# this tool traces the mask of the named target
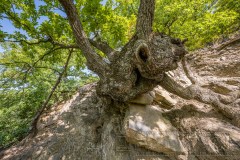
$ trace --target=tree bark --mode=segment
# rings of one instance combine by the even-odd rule
[[[152,32],[152,27],[154,18],[155,4],[155,0],[141,0],[140,3],[140,5],[138,11],[138,15],[136,27],[136,34],[140,37],[138,38],[146,39],[150,37],[148,37]]]
[[[89,39],[89,42],[95,47],[104,53],[111,62],[112,57],[113,58],[115,50],[109,46],[107,42],[105,42],[101,41],[98,37],[96,40]]]
[[[152,33],[152,27],[154,16],[155,0],[141,0],[138,15],[136,29],[136,33],[124,47],[121,51],[111,56],[113,50],[105,43],[91,41],[94,46],[107,54],[109,63],[104,62],[100,56],[92,49],[83,29],[81,22],[80,22],[76,8],[71,0],[59,0],[63,7],[66,13],[79,47],[84,54],[87,60],[87,66],[98,74],[100,78],[97,91],[99,95],[106,96],[116,101],[123,101],[125,102],[133,98],[142,93],[147,92],[153,89],[163,77],[164,72],[177,68],[177,62],[183,57],[186,52],[181,41],[175,40],[165,35],[157,33]]]

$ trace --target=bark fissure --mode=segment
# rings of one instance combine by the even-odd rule
[[[119,52],[115,52],[107,43],[97,39],[92,40],[87,38],[72,0],[58,0],[64,8],[77,41],[77,46],[73,45],[67,46],[56,42],[55,45],[76,48],[80,48],[87,60],[87,66],[99,75],[100,79],[98,83],[87,85],[80,90],[78,95],[68,103],[64,107],[57,115],[62,117],[56,122],[46,122],[45,128],[50,128],[53,123],[56,123],[56,127],[51,131],[56,131],[49,134],[45,144],[37,145],[31,145],[39,156],[44,156],[40,159],[56,158],[60,157],[74,159],[95,159],[99,158],[99,152],[102,159],[113,159],[127,159],[125,158],[114,158],[118,155],[115,152],[118,135],[126,126],[118,121],[118,115],[122,119],[127,117],[131,109],[139,108],[144,109],[143,117],[139,115],[140,112],[130,117],[138,116],[142,123],[149,120],[150,131],[156,131],[163,126],[164,130],[156,141],[144,143],[145,139],[137,141],[136,135],[140,133],[142,138],[149,137],[150,134],[144,135],[140,130],[149,129],[145,122],[142,128],[137,122],[136,125],[138,129],[130,138],[134,141],[128,141],[150,150],[154,150],[151,145],[155,146],[157,141],[166,140],[167,150],[177,147],[173,141],[174,136],[178,141],[186,141],[190,147],[185,143],[188,153],[203,150],[209,153],[213,152],[210,144],[221,145],[220,141],[217,136],[219,131],[230,133],[229,136],[234,130],[233,138],[239,138],[240,132],[239,128],[240,126],[240,81],[239,77],[234,77],[229,74],[229,77],[212,76],[212,72],[208,73],[209,69],[217,70],[219,66],[208,69],[205,68],[204,73],[197,74],[200,69],[206,66],[204,57],[205,53],[199,56],[192,56],[196,58],[193,63],[201,62],[195,67],[188,63],[191,59],[184,59],[180,70],[177,69],[177,64],[186,53],[182,42],[178,39],[174,39],[164,34],[152,32],[152,27],[154,15],[155,0],[141,0],[139,8],[135,35],[130,40]],[[57,86],[60,82],[61,78],[65,71],[63,71],[59,76],[57,81],[47,99],[44,103],[34,122],[36,124],[39,117],[42,113]],[[150,92],[158,85],[162,86],[167,95],[160,91],[158,92],[162,97],[157,101],[155,96],[157,92]],[[73,150],[69,149],[63,149],[64,145],[62,144],[63,140],[76,142],[71,147],[78,148]],[[143,95],[151,97],[151,100],[144,103],[138,103],[135,98]],[[105,62],[102,57],[98,55],[92,46],[105,53],[110,62]],[[228,43],[220,48],[222,50],[240,41],[237,40],[232,43]],[[229,153],[227,148],[219,146],[217,150],[223,152]],[[196,141],[188,139],[188,135],[194,134],[196,134]],[[88,154],[91,148],[100,150],[96,153]],[[178,128],[178,130],[170,130],[164,137],[164,132],[169,128]],[[157,151],[161,153],[165,151],[161,144]],[[198,131],[202,131],[209,134],[212,130],[214,135],[198,133]],[[124,138],[120,141],[126,143],[125,146],[131,147]],[[168,120],[163,117],[168,116],[172,123],[164,123]],[[178,151],[174,150],[174,156],[177,156],[171,159],[177,159]],[[201,156],[192,154],[197,159],[202,160]],[[134,153],[139,153],[143,151],[135,148]],[[65,65],[64,70],[66,70],[71,54]],[[49,150],[51,155],[42,154],[42,148],[46,154]],[[154,111],[150,114],[145,113],[152,108]],[[60,147],[55,153],[50,150],[52,149]],[[127,158],[131,157],[131,153],[126,152]],[[35,137],[34,142],[39,141],[39,137]],[[179,151],[184,152],[183,147]],[[146,154],[149,150],[143,150]],[[130,136],[125,133],[124,137]],[[238,68],[236,65],[231,68]],[[170,73],[167,71],[176,70]],[[160,113],[154,116],[155,112]],[[175,136],[170,135],[176,132]],[[135,107],[130,105],[135,103]],[[57,157],[52,157],[53,153]],[[217,55],[210,55],[213,57]],[[151,126],[157,124],[157,126]]]
[[[163,77],[163,73],[176,68],[177,67],[177,63],[186,52],[181,42],[170,37],[169,36],[157,33],[152,33],[152,28],[154,16],[155,0],[141,0],[137,20],[136,33],[129,42],[125,45],[121,51],[113,55],[114,51],[105,42],[88,40],[81,24],[76,8],[71,0],[59,0],[65,10],[66,13],[79,47],[82,51],[87,60],[87,66],[92,70],[98,74],[100,78],[97,91],[99,95],[110,96],[113,100],[122,101],[127,101],[142,93],[147,92],[153,89]],[[110,61],[104,61],[93,49],[90,45],[90,42],[98,49],[105,53]]]
[[[149,91],[159,84],[167,90],[185,99],[194,99],[213,106],[226,116],[232,119],[238,119],[237,114],[233,113],[233,108],[226,106],[235,101],[237,96],[232,96],[228,89],[234,88],[230,86],[218,84],[213,92],[206,84],[202,83],[203,79],[199,78],[199,76],[191,71],[185,59],[182,63],[186,76],[190,79],[192,85],[185,88],[178,84],[164,72],[176,69],[177,67],[177,63],[186,53],[182,42],[178,39],[174,39],[165,35],[156,33],[152,33],[152,27],[154,16],[155,0],[141,0],[138,13],[136,29],[136,33],[117,55],[112,56],[114,50],[105,43],[100,41],[96,42],[88,40],[84,32],[75,7],[71,0],[59,0],[64,7],[78,44],[87,59],[87,63],[88,67],[100,75],[100,79],[98,83],[97,92],[100,95],[111,97],[111,99],[118,101],[127,101],[137,96],[138,95]],[[111,61],[109,64],[105,64],[101,57],[91,48],[90,43],[97,48],[105,53]]]

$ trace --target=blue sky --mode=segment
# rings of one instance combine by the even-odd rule
[[[24,33],[24,31],[22,30],[20,30],[14,27],[11,21],[5,18],[1,19],[0,20],[0,26],[3,26],[0,29],[1,30],[5,32],[11,34],[15,32],[13,31],[21,31],[19,32]],[[37,8],[37,10],[40,5],[44,5],[45,3],[43,1],[39,0],[34,0],[35,4]],[[42,17],[39,19],[39,23],[43,22],[44,21],[48,19],[46,17]],[[0,45],[0,52],[3,52],[3,49]],[[18,10],[14,10],[17,12],[18,12]]]
[[[1,30],[10,34],[14,33],[14,31],[21,31],[19,32],[23,33],[25,32],[14,27],[12,23],[8,19],[4,18],[2,19],[0,19],[0,24],[2,27],[0,29]],[[37,10],[40,5],[44,5],[45,3],[43,1],[39,0],[34,0],[35,4],[37,8]],[[47,17],[42,17],[44,16],[40,17],[38,21],[40,25],[43,21],[47,20]],[[101,4],[105,4],[107,0],[102,0]],[[0,52],[3,52],[3,49],[0,45]],[[61,14],[63,13],[58,13]]]

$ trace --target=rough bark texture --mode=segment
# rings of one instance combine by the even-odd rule
[[[178,68],[177,67],[177,63],[186,52],[181,43],[182,42],[177,42],[173,39],[165,35],[158,33],[152,33],[150,37],[147,41],[140,39],[140,41],[136,35],[124,47],[121,51],[115,54],[112,61],[109,65],[111,69],[104,78],[100,79],[98,87],[97,92],[101,95],[109,96],[111,99],[125,102],[133,98],[138,95],[152,90],[163,78],[164,72]]]
[[[87,66],[93,71],[97,73],[100,77],[104,76],[104,73],[107,72],[108,68],[106,63],[102,60],[102,57],[97,54],[93,49],[91,46],[87,36],[86,35],[84,31],[80,20],[78,14],[76,7],[74,5],[72,0],[59,0],[59,1],[62,5],[63,6],[68,17],[69,23],[71,27],[76,38],[77,44],[82,51],[87,60]]]
[[[64,159],[119,160],[155,159],[160,160],[177,160],[181,159],[192,160],[238,160],[240,156],[240,131],[238,118],[240,106],[240,99],[239,95],[240,85],[240,44],[236,43],[228,46],[219,51],[214,50],[211,48],[202,49],[190,54],[187,54],[183,63],[178,63],[179,67],[175,70],[167,73],[158,87],[154,88],[152,92],[146,93],[138,96],[127,103],[123,102],[112,101],[105,97],[99,96],[96,92],[97,84],[92,84],[82,87],[76,95],[70,100],[47,111],[41,116],[37,126],[39,131],[37,135],[33,138],[27,137],[21,142],[1,152],[0,159],[6,160],[7,159],[43,159]],[[172,85],[176,87],[173,90]]]
[[[155,0],[141,0],[140,3],[140,5],[138,11],[138,16],[137,20],[136,31],[139,37],[143,39],[147,39],[149,35],[150,35],[152,31],[152,27],[154,18],[155,4]]]

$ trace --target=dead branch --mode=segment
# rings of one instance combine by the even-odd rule
[[[195,84],[197,82],[197,78],[195,78],[195,76],[190,70],[190,68],[187,62],[185,57],[184,57],[181,62],[183,69],[185,74],[191,82],[193,84]]]
[[[240,110],[229,105],[222,103],[222,102],[226,100],[218,94],[208,89],[203,88],[197,85],[192,85],[188,87],[185,88],[176,82],[170,77],[166,74],[165,74],[163,79],[160,83],[161,86],[168,91],[182,98],[190,100],[190,99],[194,99],[206,104],[209,104],[216,108],[218,111],[228,118],[233,121],[233,124],[239,127],[240,125],[240,120],[239,116]],[[231,99],[232,102],[236,101],[239,97],[240,93],[238,92],[236,97],[233,97],[236,99]]]
[[[52,89],[47,98],[40,108],[40,109],[33,119],[32,123],[31,124],[30,135],[31,133],[33,137],[34,136],[36,135],[38,131],[37,127],[37,123],[41,115],[47,106],[49,101],[51,98],[56,89],[60,83],[62,79],[62,78],[66,71],[72,54],[73,50],[70,50],[68,55],[67,60],[64,66],[63,70],[60,74],[55,84]]]

